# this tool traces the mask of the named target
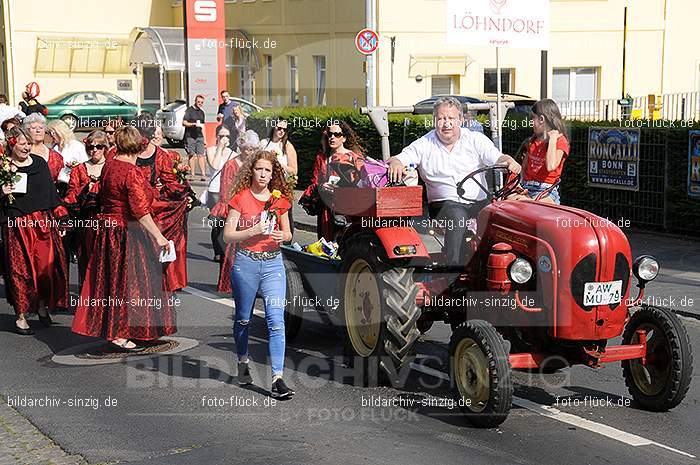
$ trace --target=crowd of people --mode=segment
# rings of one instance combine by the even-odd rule
[[[40,111],[12,112],[1,106],[8,100],[0,94],[0,113],[5,161],[1,170],[13,178],[2,186],[2,261],[7,299],[16,312],[16,332],[25,336],[34,333],[27,317],[36,313],[42,326],[51,326],[51,312],[69,309],[68,282],[71,256],[77,261],[80,292],[71,329],[78,334],[105,339],[114,351],[139,352],[152,342],[178,331],[171,294],[187,286],[187,216],[192,207],[202,204],[209,210],[214,261],[219,264],[217,290],[232,293],[236,304],[233,333],[238,357],[238,379],[241,384],[251,383],[247,342],[255,296],[263,295],[269,340],[273,396],[287,397],[295,393],[283,382],[285,343],[284,321],[285,275],[280,246],[293,237],[292,205],[299,167],[297,150],[289,138],[290,122],[279,118],[261,141],[255,131],[246,128],[245,115],[226,91],[222,91],[214,140],[207,148],[204,127],[203,97],[198,95],[184,116],[185,148],[190,160],[182,160],[177,152],[162,148],[163,131],[151,117],[140,116],[128,124],[109,123],[79,141],[65,123],[57,119],[48,123]],[[481,167],[505,163],[513,174],[521,174],[523,190],[516,197],[560,203],[557,184],[570,149],[558,107],[550,100],[539,101],[532,109],[533,132],[515,158],[502,154],[484,134],[466,128],[460,102],[450,97],[438,99],[434,111],[436,127],[389,160],[386,172],[390,181],[399,183],[413,165],[424,180],[431,217],[448,219],[473,218],[477,213],[461,201],[454,181]],[[359,137],[346,121],[330,121],[323,130],[311,180],[298,201],[308,213],[317,216],[317,236],[333,241],[342,227],[330,208],[330,197],[339,183],[355,184],[367,158]],[[446,255],[449,264],[459,264],[465,230],[446,231]],[[212,169],[203,196],[196,196],[188,180],[198,166],[205,177],[207,164]],[[467,186],[467,197],[478,198],[477,185]]]

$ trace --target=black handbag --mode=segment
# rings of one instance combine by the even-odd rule
[[[314,186],[309,186],[299,199],[298,203],[304,210],[308,215],[313,216],[317,216],[321,210],[320,206],[321,200],[319,195],[317,185],[312,185]]]

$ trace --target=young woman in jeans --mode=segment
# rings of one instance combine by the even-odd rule
[[[291,240],[288,211],[291,206],[292,193],[285,181],[284,172],[274,153],[267,151],[259,151],[249,159],[241,169],[233,190],[234,194],[229,204],[230,208],[224,229],[224,242],[237,244],[237,250],[231,274],[232,291],[235,303],[235,320],[233,332],[238,356],[238,384],[252,384],[249,367],[248,346],[248,334],[254,304],[257,294],[263,298],[269,337],[269,351],[272,368],[272,381],[271,396],[283,398],[295,394],[282,380],[284,364],[285,344],[284,310],[286,295],[286,276],[280,249],[280,243]]]
[[[523,173],[522,185],[527,191],[527,196],[534,199],[549,188],[560,179],[564,163],[569,153],[570,148],[563,119],[555,102],[550,99],[543,99],[533,105],[532,112],[533,136],[526,140],[518,152],[526,158],[522,161]],[[557,186],[540,200],[560,205],[559,188]]]

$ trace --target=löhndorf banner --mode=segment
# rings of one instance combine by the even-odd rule
[[[550,0],[447,0],[446,5],[447,20],[446,29],[446,39],[448,43],[457,44],[466,44],[499,47],[526,48],[545,50],[549,49],[550,15]]]

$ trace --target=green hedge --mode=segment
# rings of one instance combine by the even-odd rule
[[[303,108],[292,107],[279,110],[268,110],[250,115],[247,120],[247,126],[257,132],[262,139],[268,136],[270,129],[278,118],[286,118],[289,123],[289,139],[294,145],[298,153],[299,175],[299,187],[303,188],[309,184],[312,173],[315,157],[321,149],[321,135],[328,121],[344,120],[356,131],[365,150],[365,155],[381,159],[380,140],[373,125],[367,116],[361,115],[358,110],[350,108]],[[410,115],[390,115],[390,144],[392,154],[399,153],[403,147],[404,135],[404,118],[408,118],[409,123],[406,127],[405,140],[409,144],[429,131],[433,118],[429,115],[422,116]]]
[[[692,128],[643,128],[641,132],[640,163],[640,192],[586,187],[588,132],[590,126],[620,127],[619,122],[571,122],[569,126],[571,152],[564,169],[561,187],[562,202],[614,220],[627,219],[636,227],[660,230],[665,226],[668,231],[700,236],[700,200],[688,198],[686,191],[688,163],[688,130],[700,128],[700,124]],[[305,108],[292,107],[279,110],[269,110],[251,115],[247,124],[264,139],[277,118],[284,117],[289,121],[289,137],[297,149],[299,160],[299,189],[309,185],[316,154],[320,151],[320,137],[328,120],[344,120],[354,128],[360,138],[368,156],[381,159],[380,140],[369,118],[350,108]],[[396,154],[403,148],[432,129],[432,117],[428,115],[389,115],[391,153]],[[524,139],[533,134],[526,121],[523,117],[506,120],[503,135],[504,153],[514,154]],[[477,117],[489,132],[488,122],[482,114]]]

